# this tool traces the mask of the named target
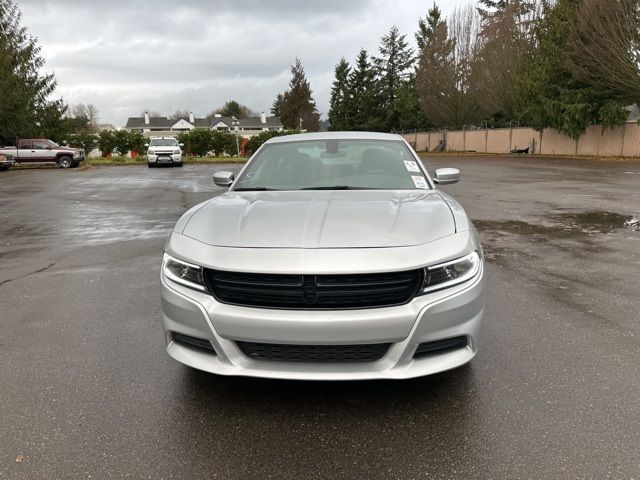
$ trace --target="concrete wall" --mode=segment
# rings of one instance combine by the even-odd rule
[[[461,130],[441,132],[424,132],[410,133],[403,135],[407,140],[415,143],[418,151],[433,150],[446,135],[446,151],[469,151],[493,153],[507,153],[514,149],[523,149],[529,147],[531,153],[536,153],[564,155],[625,156],[640,156],[640,126],[635,123],[628,123],[621,127],[606,129],[599,125],[591,125],[577,141],[553,129],[548,128],[541,132],[527,127],[472,130]]]

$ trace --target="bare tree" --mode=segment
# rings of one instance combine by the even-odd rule
[[[419,60],[417,71],[416,87],[422,109],[430,122],[438,126],[458,127],[467,124],[473,124],[481,120],[477,96],[473,83],[472,68],[477,54],[479,21],[478,11],[471,5],[456,9],[448,21],[441,21],[435,28],[431,39],[424,44]]]
[[[597,89],[602,93],[629,103],[640,102],[640,0],[584,0],[578,16],[577,25],[569,41],[571,47],[570,66],[575,77]]]
[[[482,116],[498,122],[502,119],[510,119],[516,116],[519,109],[519,85],[523,77],[523,73],[534,51],[535,36],[533,30],[535,22],[541,11],[539,0],[481,0],[478,10],[480,17],[480,27],[477,53],[472,67],[473,83],[476,88],[478,101]]]
[[[92,104],[86,104],[86,112],[89,123],[93,128],[96,128],[98,124],[99,114],[99,112],[96,106]]]
[[[146,109],[141,112],[140,116],[145,116],[143,115],[147,114],[152,118],[162,117],[162,114],[156,111],[148,109]]]
[[[176,110],[173,114],[168,117],[173,120],[177,120],[179,118],[189,118],[189,116],[191,112],[187,110]]]

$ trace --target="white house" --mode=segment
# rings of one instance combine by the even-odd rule
[[[170,119],[166,117],[151,117],[146,113],[141,117],[129,117],[125,129],[142,133],[146,136],[174,136],[181,132],[187,131],[197,128],[207,128],[220,131],[235,131],[232,117],[224,117],[218,114],[211,118],[195,118],[192,112],[188,117],[182,117],[175,119]],[[283,130],[283,126],[279,118],[274,116],[267,117],[264,112],[258,117],[250,117],[238,119],[238,133],[244,137],[249,137],[264,131]]]

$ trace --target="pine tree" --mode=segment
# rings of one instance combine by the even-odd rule
[[[409,77],[413,63],[413,51],[408,45],[404,35],[400,35],[397,27],[393,26],[388,33],[382,37],[379,52],[380,56],[373,59],[379,84],[381,105],[384,110],[384,114],[381,129],[385,131],[399,130],[399,120],[401,112],[397,100],[400,89],[404,86]]]
[[[299,128],[301,119],[303,129],[309,131],[318,131],[320,127],[319,121],[320,116],[313,98],[309,82],[306,76],[300,60],[297,58],[291,68],[292,77],[289,84],[289,89],[283,93],[278,106],[281,120],[284,127],[290,129],[294,129]]]
[[[277,117],[280,117],[280,108],[282,103],[283,95],[282,93],[278,93],[275,100],[274,101],[271,108],[271,114]]]
[[[371,64],[366,50],[361,49],[356,60],[356,64],[351,73],[349,80],[350,89],[349,96],[348,111],[351,112],[350,122],[351,130],[357,130],[361,131],[372,130],[376,130],[380,128],[380,114],[378,96],[374,71]]]
[[[619,101],[588,85],[574,78],[570,69],[569,57],[571,50],[568,46],[570,34],[576,27],[576,22],[581,0],[559,0],[552,6],[547,5],[545,14],[536,27],[538,49],[526,76],[522,103],[524,120],[533,127],[540,129],[552,127],[577,140],[589,125],[600,123],[608,127],[622,124],[626,118],[626,113]]]
[[[0,0],[0,144],[13,144],[18,136],[28,136],[57,134],[67,107],[61,100],[51,100],[50,96],[55,92],[56,82],[53,74],[42,74],[41,70],[44,65],[36,39],[30,36],[21,22],[21,11],[11,0]]]
[[[351,72],[351,68],[347,60],[342,58],[335,68],[334,79],[331,92],[330,101],[330,109],[328,113],[328,117],[331,130],[337,131],[342,130],[350,130],[351,124],[349,107],[350,105],[350,92],[349,77]]]
[[[427,15],[424,19],[420,18],[418,22],[418,32],[415,33],[415,37],[418,48],[418,56],[420,55],[426,45],[431,41],[442,20],[442,15],[438,6],[434,3],[432,7],[428,10]]]

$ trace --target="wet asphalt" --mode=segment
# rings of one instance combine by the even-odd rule
[[[187,369],[165,355],[159,315],[159,267],[164,241],[177,218],[190,207],[222,191],[210,182],[214,170],[233,168],[219,165],[188,165],[181,169],[148,169],[144,167],[107,167],[84,170],[35,169],[0,172],[0,479],[117,478],[258,478],[407,479],[411,478],[602,479],[639,479],[640,469],[640,232],[623,227],[623,222],[640,211],[640,163],[449,156],[428,160],[429,167],[452,166],[462,169],[462,182],[443,188],[460,200],[480,230],[488,260],[488,299],[480,353],[467,368],[411,381],[313,383],[220,377]]]

